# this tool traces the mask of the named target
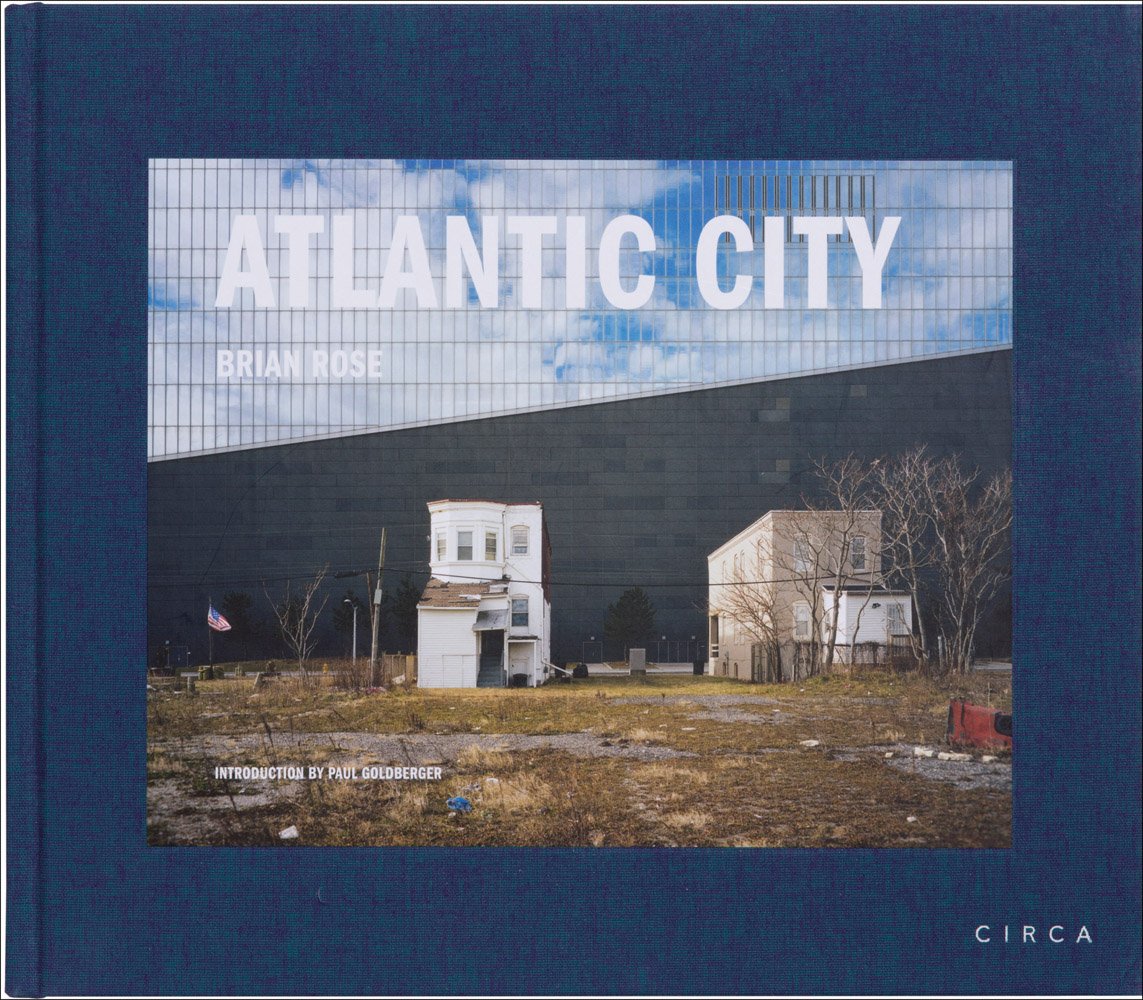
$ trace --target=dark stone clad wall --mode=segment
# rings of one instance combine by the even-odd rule
[[[815,485],[813,459],[892,454],[923,442],[939,453],[955,451],[988,472],[1011,462],[1011,351],[1004,351],[421,428],[158,462],[149,465],[149,643],[190,642],[196,663],[206,655],[205,602],[237,589],[253,596],[258,617],[270,614],[261,581],[277,597],[289,576],[301,581],[325,563],[334,571],[375,566],[380,527],[388,526],[386,589],[392,591],[407,571],[423,582],[428,556],[428,501],[445,497],[543,501],[552,545],[554,660],[579,659],[584,639],[601,635],[605,609],[629,585],[646,587],[657,609],[659,630],[673,640],[703,635],[707,554],[769,509],[794,507]],[[362,581],[337,581],[331,597],[352,586],[364,597]],[[341,647],[330,637],[329,652]]]

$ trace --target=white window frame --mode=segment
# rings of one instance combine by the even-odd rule
[[[436,550],[436,562],[444,562],[447,558],[447,533],[442,530],[436,532]]]
[[[474,538],[475,532],[472,528],[457,529],[457,561],[473,561],[474,551]],[[462,555],[462,546],[461,537],[466,534],[470,537],[468,546],[469,555],[466,557]]]
[[[530,602],[527,596],[518,595],[510,597],[510,627],[515,628],[528,628],[530,620]],[[524,607],[523,614],[524,620],[522,624],[516,621],[518,612],[516,605],[522,603]]]
[[[892,636],[908,634],[908,629],[904,604],[898,601],[886,603],[886,625],[888,634]]]
[[[851,569],[855,572],[866,572],[868,563],[867,544],[867,538],[863,535],[854,535],[851,541],[850,550],[850,563]],[[860,551],[860,563],[857,557]]]
[[[796,641],[810,641],[812,637],[812,617],[809,603],[799,602],[793,605],[793,636]],[[800,629],[804,624],[804,634],[800,634]]]
[[[511,554],[515,556],[528,555],[530,546],[530,531],[527,525],[515,525],[510,529],[511,547]],[[522,547],[518,536],[522,533],[523,538]]]
[[[485,529],[484,534],[484,560],[491,562],[497,561],[499,546],[499,536],[497,531],[490,529]],[[488,553],[490,539],[492,542],[492,552],[491,557]]]

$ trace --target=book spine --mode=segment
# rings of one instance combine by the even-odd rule
[[[41,6],[9,6],[5,11],[6,103],[7,343],[6,347],[7,609],[5,684],[7,741],[6,768],[7,841],[5,990],[9,996],[36,996],[42,993],[42,793],[43,767],[39,672],[42,628],[40,574],[41,429],[40,394],[43,379],[41,337],[44,297],[41,246],[43,214],[41,72]]]

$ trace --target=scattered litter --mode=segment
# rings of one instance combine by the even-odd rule
[[[395,685],[404,683],[406,678],[404,674],[392,678],[392,683]]]
[[[449,809],[459,813],[467,813],[472,811],[472,803],[466,798],[462,796],[457,796],[447,800],[446,805]]]
[[[599,831],[592,831],[589,836],[589,841],[594,848],[602,847],[605,840],[605,834]]]
[[[981,759],[983,763],[994,763],[998,761],[998,757],[993,755],[984,755]]]
[[[800,745],[804,747],[810,748],[815,747],[820,745],[820,741],[813,739],[808,739],[806,740],[800,741]]]
[[[918,747],[914,747],[913,753],[915,757],[922,757],[931,758],[936,755],[936,751],[930,748],[917,746]]]
[[[499,779],[495,777],[489,776],[484,779],[487,784],[500,784]]]
[[[884,754],[884,758],[886,759],[890,759],[894,757],[894,753],[893,751],[889,751]]]
[[[660,728],[668,728],[666,724],[661,724],[657,727]]]
[[[297,839],[299,836],[298,828],[292,825],[279,832],[279,838],[284,840]]]
[[[681,731],[686,732],[695,731],[697,727],[681,727]]]
[[[913,823],[917,821],[917,817],[911,815],[907,817],[906,821],[909,823]]]
[[[971,755],[967,753],[953,752],[942,751],[936,755],[939,760],[950,761],[967,761],[972,759]]]

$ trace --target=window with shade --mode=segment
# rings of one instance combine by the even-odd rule
[[[889,634],[894,636],[907,634],[904,605],[899,603],[889,603],[887,606],[887,622]]]
[[[810,609],[808,604],[796,604],[793,609],[794,613],[794,638],[799,641],[808,641],[811,637],[811,628]]]

